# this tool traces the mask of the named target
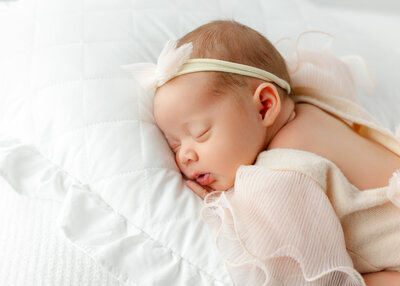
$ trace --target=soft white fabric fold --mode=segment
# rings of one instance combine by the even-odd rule
[[[31,197],[54,200],[59,202],[63,201],[66,193],[72,184],[79,182],[73,178],[64,171],[44,157],[34,146],[30,145],[24,144],[18,139],[4,136],[0,136],[0,173],[18,193]]]

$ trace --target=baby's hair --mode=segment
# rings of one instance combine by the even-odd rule
[[[269,72],[290,83],[290,79],[284,59],[270,41],[258,32],[244,25],[234,21],[224,20],[217,20],[201,26],[190,32],[178,40],[178,47],[186,43],[192,42],[193,46],[193,51],[190,58],[210,58],[228,61],[256,67]],[[230,87],[239,87],[250,86],[251,77],[223,72],[214,72],[217,74],[215,91],[222,91]],[[281,96],[285,97],[288,93],[275,84]]]

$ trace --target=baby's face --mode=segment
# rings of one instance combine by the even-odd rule
[[[233,186],[237,169],[241,165],[248,165],[252,164],[265,145],[265,129],[260,122],[258,111],[252,103],[252,96],[249,89],[238,90],[238,92],[248,92],[242,95],[243,100],[236,102],[233,94],[214,95],[211,86],[213,73],[203,72],[197,72],[177,77],[161,87],[157,90],[154,101],[154,114],[157,124],[164,134],[171,148],[175,154],[175,159],[179,168],[186,177],[195,181],[204,186],[206,185],[215,190],[226,190]]]

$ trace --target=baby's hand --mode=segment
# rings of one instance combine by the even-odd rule
[[[205,196],[209,193],[213,191],[214,190],[208,187],[205,188],[200,185],[196,182],[192,180],[186,180],[186,185],[197,195],[202,199],[204,200]]]

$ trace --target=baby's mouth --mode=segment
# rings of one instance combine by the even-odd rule
[[[201,174],[199,175],[195,178],[196,182],[200,184],[201,185],[206,185],[210,183],[211,179],[211,174],[209,173],[204,173],[206,174]]]

